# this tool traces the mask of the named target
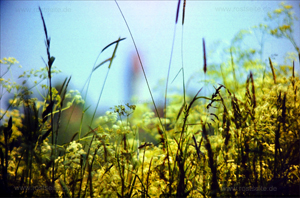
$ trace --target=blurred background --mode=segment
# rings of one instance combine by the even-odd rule
[[[126,39],[120,42],[116,55],[109,73],[97,112],[104,112],[115,105],[130,103],[138,104],[146,102],[151,104],[151,99],[136,54],[130,35],[115,1],[1,1],[1,59],[5,57],[15,57],[23,67],[14,69],[13,78],[17,81],[17,77],[26,70],[37,69],[45,66],[42,57],[47,60],[43,26],[38,7],[41,7],[51,41],[50,52],[56,58],[54,64],[62,73],[54,76],[55,83],[60,84],[67,76],[72,76],[70,88],[81,91],[94,66],[111,57],[114,47],[110,47],[102,53],[96,62],[97,56],[105,46],[121,37]],[[165,80],[167,75],[172,47],[174,32],[175,36],[170,76],[170,92],[180,90],[182,85],[181,73],[171,85],[172,81],[182,66],[181,47],[181,39],[183,39],[183,60],[185,71],[185,82],[191,77],[198,79],[190,83],[187,92],[194,95],[202,85],[199,79],[204,79],[202,38],[205,38],[207,51],[218,57],[219,50],[211,52],[216,43],[229,46],[233,38],[238,31],[264,22],[267,13],[279,7],[280,1],[205,1],[187,0],[184,26],[181,25],[182,7],[180,8],[179,23],[175,27],[175,19],[178,0],[160,1],[141,0],[135,1],[129,1],[119,0],[119,5],[127,21],[134,38],[141,57],[150,86],[153,92],[156,103],[163,104],[164,98]],[[271,55],[275,62],[283,62],[287,51],[295,51],[294,47],[285,39],[280,39],[274,42],[274,38],[266,37],[262,59],[267,60]],[[108,63],[99,68],[93,73],[86,102],[90,109],[95,109],[108,67]],[[256,33],[243,43],[248,47],[256,48],[260,46]],[[293,5],[296,14],[300,19],[299,1],[287,1],[286,4]],[[300,35],[299,23],[295,23],[294,35]],[[137,96],[130,102],[133,95]],[[33,85],[34,78],[29,84]],[[3,105],[4,96],[0,104]],[[219,56],[220,62],[223,56]]]

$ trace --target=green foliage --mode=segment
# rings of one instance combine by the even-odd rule
[[[218,84],[211,96],[203,96],[201,90],[194,96],[175,94],[168,97],[170,101],[164,110],[167,117],[156,117],[150,106],[146,104],[133,105],[129,104],[116,106],[95,121],[96,128],[89,126],[89,130],[80,135],[81,125],[78,131],[72,131],[73,136],[70,141],[59,144],[57,140],[65,135],[60,133],[60,121],[65,120],[63,112],[85,103],[77,90],[66,91],[71,78],[66,78],[60,89],[51,86],[52,76],[55,72],[53,64],[54,60],[49,51],[50,44],[44,19],[41,12],[46,37],[48,62],[45,68],[36,71],[32,70],[21,75],[22,78],[28,78],[32,75],[48,82],[38,87],[40,83],[34,82],[34,88],[45,91],[40,100],[31,97],[31,88],[13,82],[11,78],[5,79],[7,72],[13,69],[13,65],[18,62],[13,58],[3,58],[0,63],[7,66],[7,70],[0,79],[2,93],[14,93],[7,109],[1,111],[0,144],[1,168],[0,179],[1,195],[7,196],[96,197],[193,197],[275,196],[299,196],[300,172],[299,166],[300,122],[300,80],[295,68],[293,57],[283,65],[278,65],[269,59],[269,65],[265,65],[259,57],[259,50],[244,49],[241,43],[248,31],[241,31],[235,36],[229,49],[225,50],[228,59],[222,63],[219,71],[215,63],[206,65],[207,78],[223,79],[223,85]],[[282,13],[289,14],[291,7],[281,3],[282,8],[274,11],[270,18],[277,17]],[[145,132],[155,140],[149,143],[139,136]],[[258,29],[266,34],[268,26],[260,25]],[[245,73],[245,79],[238,79],[238,74]],[[110,68],[117,45],[110,60]],[[108,45],[118,44],[120,39]],[[82,116],[87,109],[82,109]]]

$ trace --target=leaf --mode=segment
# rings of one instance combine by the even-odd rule
[[[81,182],[82,180],[82,178],[74,180],[71,181],[71,183],[70,181],[68,185],[71,186],[77,183],[77,182]]]
[[[180,109],[176,118],[176,120],[177,122],[183,110],[186,106],[186,102],[185,104],[184,102]]]
[[[66,83],[68,78],[65,78],[64,82],[62,84],[58,93],[58,95],[61,95],[62,92]],[[70,76],[70,78],[71,78],[71,77]]]
[[[132,183],[128,197],[132,197],[131,194],[132,196],[133,189],[136,181],[137,175],[135,175],[133,183]]]
[[[52,130],[52,127],[49,129],[48,130],[42,137],[40,142],[42,143],[49,135]]]
[[[70,141],[71,143],[73,141],[78,134],[78,132],[76,132],[72,137]]]
[[[102,49],[101,53],[107,49],[107,48],[116,43],[119,43],[121,41],[126,39],[127,38],[122,38],[121,40],[119,37],[119,39],[109,44],[105,47]]]
[[[110,58],[107,59],[102,62],[95,67],[92,72],[93,72],[101,66],[107,62],[112,60],[111,56]]]
[[[187,109],[187,115],[189,111],[193,104],[199,97],[197,97],[199,93],[200,93],[203,88],[203,87],[200,89],[199,90],[194,97],[189,105]]]
[[[180,72],[181,70],[182,72],[182,67],[178,72],[174,78],[171,83],[175,82],[174,81],[177,77]]]
[[[46,165],[45,169],[49,169],[51,166],[53,162],[53,160],[50,160]]]
[[[194,141],[195,146],[198,157],[199,161],[201,159],[200,156],[200,150],[199,150],[195,136],[193,134],[193,137],[192,137]]]
[[[1,163],[2,168],[4,168],[4,155],[2,149],[0,149],[0,153]]]
[[[196,98],[198,99],[202,99],[200,98],[204,99],[211,100],[213,99],[203,96],[200,96],[198,97]]]
[[[212,113],[209,114],[214,116],[219,120],[216,114]]]
[[[8,124],[8,126],[4,128],[4,132],[5,138],[6,140],[4,141],[9,141],[7,140],[11,137],[12,131],[12,115],[9,119]]]
[[[68,197],[72,197],[71,196],[69,188],[61,178],[59,180],[60,186],[61,184],[62,189],[64,192],[64,196]]]
[[[63,92],[63,95],[62,96],[60,106],[62,107],[63,106],[63,102],[64,102],[68,86],[71,79],[71,75],[68,79],[66,77],[65,79],[62,86],[60,92],[59,90],[59,95],[61,95],[62,93]],[[64,89],[64,93],[63,91],[63,87]]]
[[[13,140],[9,145],[9,151],[11,152],[13,150],[15,143],[15,139],[13,139]]]
[[[55,57],[51,56],[50,60],[48,60],[48,65],[50,69],[55,59]]]
[[[141,149],[147,146],[152,146],[152,144],[150,143],[144,143],[144,144],[138,147],[138,149]]]
[[[51,113],[53,107],[54,101],[50,101],[52,102],[47,106],[45,110],[42,114],[43,122],[44,124],[47,120],[47,116],[50,112]]]

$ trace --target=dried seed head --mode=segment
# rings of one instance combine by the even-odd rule
[[[177,24],[178,20],[179,12],[181,0],[178,0],[177,10],[176,15],[176,19],[175,23]]]
[[[255,90],[254,81],[252,72],[250,72],[250,76],[252,87],[253,102],[253,107],[255,108],[256,107],[256,103]]]
[[[276,75],[273,67],[272,62],[269,56],[269,63],[271,68],[274,81],[275,85],[276,83]]]
[[[205,41],[203,37],[203,39],[203,48],[204,62],[203,70],[206,75],[207,68],[206,57]]]
[[[183,6],[183,10],[182,21],[182,26],[184,24],[185,14],[186,0],[184,0]]]

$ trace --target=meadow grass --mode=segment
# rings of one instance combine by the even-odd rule
[[[32,72],[47,82],[39,87],[47,91],[41,102],[31,96],[31,88],[15,84],[4,78],[6,73],[1,74],[1,89],[8,93],[15,92],[6,110],[1,110],[1,119],[3,123],[0,129],[1,183],[1,196],[18,196],[31,197],[35,196],[60,197],[232,197],[299,196],[299,179],[300,112],[299,89],[300,81],[295,68],[295,60],[289,65],[275,65],[269,57],[269,65],[264,65],[261,60],[249,59],[251,51],[243,51],[237,46],[233,45],[229,47],[228,63],[222,63],[219,70],[208,64],[207,47],[203,37],[203,72],[206,78],[219,77],[221,83],[212,83],[214,90],[211,96],[202,95],[202,86],[194,96],[187,95],[183,64],[177,75],[182,72],[182,94],[168,95],[169,74],[171,69],[172,51],[171,53],[164,95],[163,117],[159,113],[159,109],[154,100],[139,53],[125,16],[116,2],[129,31],[137,53],[152,101],[153,108],[146,104],[137,105],[133,104],[118,105],[95,120],[96,111],[101,100],[103,90],[119,44],[125,38],[120,38],[104,47],[97,58],[87,81],[84,100],[77,91],[67,91],[71,77],[65,79],[59,89],[53,86],[52,77],[56,72],[53,65],[55,59],[50,52],[50,41],[42,11],[40,10],[44,31],[47,56],[44,70]],[[109,62],[107,73],[95,108],[87,123],[83,119],[89,109],[84,104],[93,72]],[[60,144],[59,139],[66,136],[60,127],[65,126],[65,131],[69,131],[71,116],[76,110],[76,104],[82,104],[79,129],[72,131],[72,138]],[[291,24],[282,24],[268,32],[273,36],[282,37],[292,28]],[[103,51],[111,49],[114,45],[113,55],[96,65],[97,60]],[[12,58],[2,58],[1,64],[6,65],[8,72],[17,61]],[[151,142],[140,139],[140,133],[147,133],[157,141]],[[238,79],[237,71],[248,71],[245,83]],[[282,16],[291,17],[286,11],[292,9],[289,5],[281,4]],[[176,12],[174,38],[179,17],[181,1],[179,0]],[[292,36],[288,34],[288,39],[294,45],[300,61],[299,49]],[[184,0],[182,11],[182,26],[184,25],[186,0]],[[276,10],[268,16],[272,19],[279,16]],[[64,119],[65,111],[70,111],[69,118]],[[20,78],[30,75],[25,72]],[[249,63],[252,67],[248,72]],[[183,61],[183,50],[181,54]]]

